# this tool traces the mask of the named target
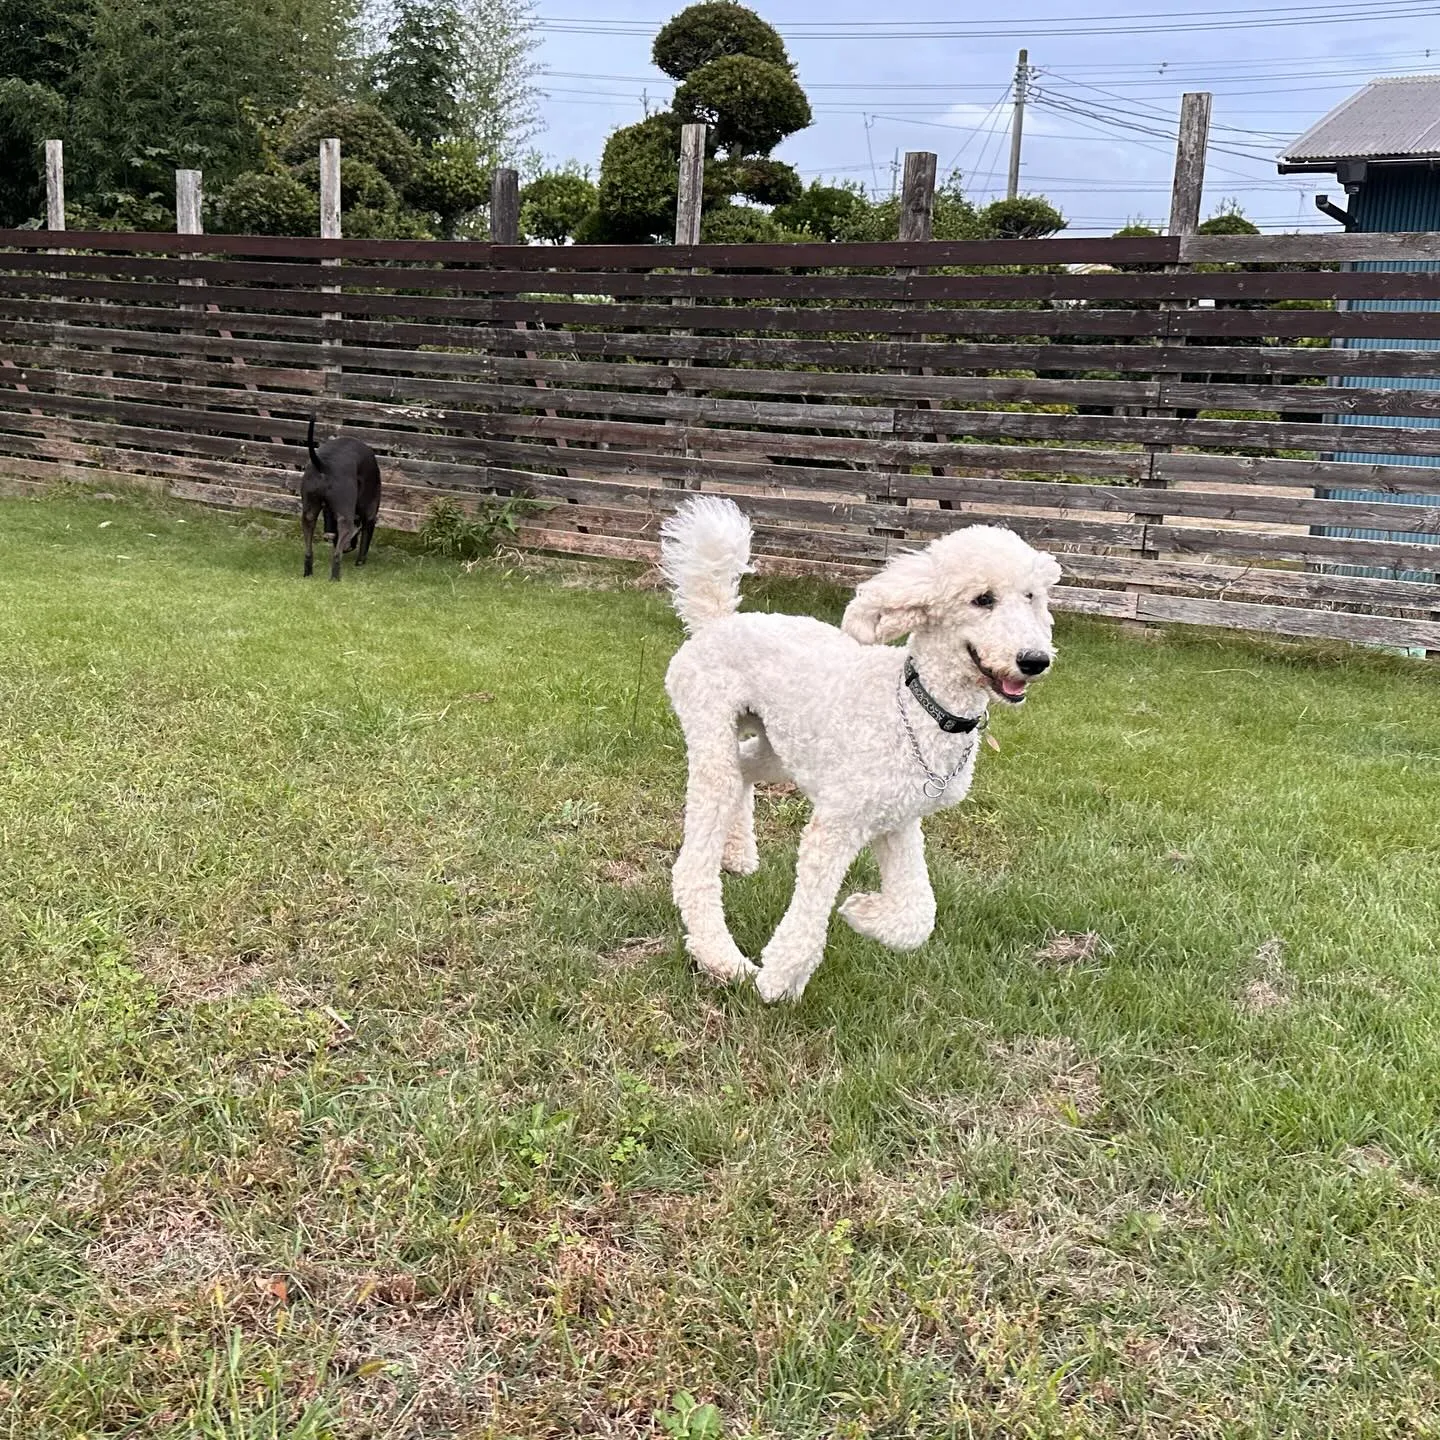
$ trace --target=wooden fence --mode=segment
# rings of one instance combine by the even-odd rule
[[[690,489],[733,494],[752,516],[768,564],[852,576],[902,547],[979,520],[1005,524],[1059,554],[1068,576],[1059,607],[1132,619],[1177,621],[1440,650],[1440,505],[1404,503],[1440,490],[1440,350],[1402,347],[1440,338],[1440,309],[1362,308],[1337,301],[1440,301],[1435,270],[1355,270],[1344,262],[1440,260],[1440,236],[1213,237],[776,246],[572,247],[0,231],[0,473],[13,485],[140,478],[195,501],[293,511],[307,415],[365,439],[383,455],[388,523],[414,526],[438,497],[526,496],[525,543],[572,553],[652,557],[661,520]],[[1342,445],[1395,457],[1393,465],[1326,460]],[[1397,499],[1327,499],[1358,489]]]

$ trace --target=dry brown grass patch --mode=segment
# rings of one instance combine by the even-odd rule
[[[1034,951],[1033,958],[1041,964],[1056,967],[1062,967],[1090,960],[1098,955],[1109,955],[1113,948],[1096,932],[1086,932],[1078,934],[1063,932],[1051,932],[1045,943]]]
[[[119,1301],[139,1302],[212,1288],[239,1274],[239,1248],[214,1217],[199,1208],[177,1204],[146,1213],[118,1216],[105,1224],[100,1235],[86,1250],[86,1264]]]

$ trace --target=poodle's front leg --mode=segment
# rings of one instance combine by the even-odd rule
[[[859,933],[895,950],[916,949],[928,939],[935,925],[936,905],[926,863],[921,823],[918,818],[902,827],[874,838],[871,847],[881,874],[881,891],[851,894],[840,907],[840,916]]]
[[[822,960],[830,915],[844,877],[867,837],[852,827],[816,815],[809,820],[800,842],[794,895],[790,907],[763,952],[761,970],[755,981],[764,1000],[799,999],[809,979]]]

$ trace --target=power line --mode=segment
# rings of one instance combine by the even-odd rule
[[[1098,35],[1188,33],[1286,28],[1440,17],[1440,5],[1431,0],[1340,0],[1339,4],[1315,4],[1259,8],[1092,16],[1088,22],[1056,21],[1043,17],[1015,20],[1001,28],[984,28],[990,21],[928,23],[920,21],[855,21],[838,27],[831,22],[795,22],[779,27],[781,34],[796,40],[878,39],[1001,38],[1029,38]],[[560,33],[585,34],[647,35],[654,32],[655,22],[613,18],[573,17],[539,17],[538,29]]]

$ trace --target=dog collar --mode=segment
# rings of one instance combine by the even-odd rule
[[[920,679],[913,659],[907,656],[904,669],[904,682],[922,708],[928,713],[942,731],[950,734],[971,732],[980,727],[986,718],[984,714],[975,717],[959,716],[947,710],[924,686]]]

